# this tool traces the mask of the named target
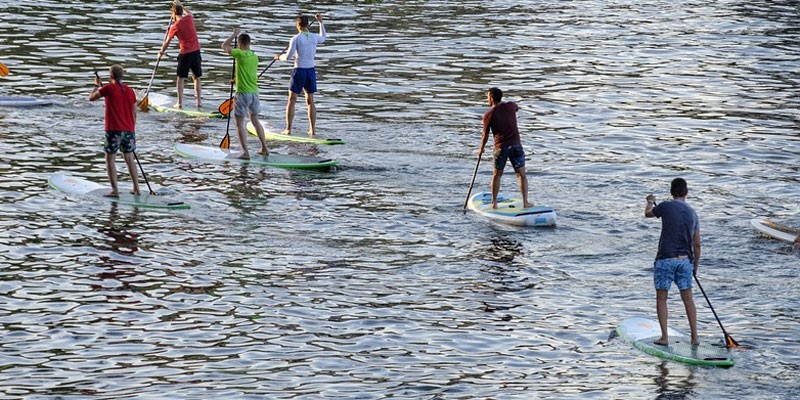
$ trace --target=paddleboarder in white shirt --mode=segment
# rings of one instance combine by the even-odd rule
[[[295,113],[295,108],[297,97],[301,92],[305,92],[305,98],[308,109],[309,126],[308,135],[311,136],[315,135],[316,109],[314,102],[314,94],[317,90],[316,85],[315,57],[317,45],[323,43],[327,37],[321,16],[318,12],[314,17],[319,24],[319,34],[309,33],[309,20],[307,16],[297,16],[296,23],[298,34],[291,38],[288,49],[285,53],[273,56],[277,60],[286,61],[294,59],[294,68],[291,76],[288,100],[286,110],[286,129],[281,133],[290,135],[292,131],[292,125]]]

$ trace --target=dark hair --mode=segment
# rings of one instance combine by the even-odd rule
[[[299,15],[296,19],[296,20],[300,25],[301,28],[304,28],[309,26],[309,20],[308,16],[303,15]]]
[[[115,81],[120,82],[122,81],[124,74],[124,70],[122,66],[118,64],[115,64],[110,67],[110,74],[111,74]]]
[[[176,15],[181,16],[183,15],[183,8],[181,5],[173,4],[173,8],[172,6],[173,11]]]
[[[238,42],[240,46],[247,46],[251,44],[251,39],[249,35],[245,33],[241,33],[238,37]]]
[[[688,193],[688,186],[686,181],[682,178],[676,178],[672,180],[671,185],[670,192],[672,196],[677,198],[681,197],[685,197]]]
[[[497,103],[501,102],[502,100],[503,93],[501,89],[495,87],[488,89],[487,93],[491,95],[492,99]]]

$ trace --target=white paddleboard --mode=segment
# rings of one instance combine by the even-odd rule
[[[751,225],[762,234],[768,237],[791,243],[793,243],[799,232],[797,229],[793,229],[773,222],[766,218],[755,218],[751,220]]]
[[[327,169],[337,164],[337,161],[313,157],[275,154],[271,152],[269,155],[260,155],[250,152],[251,159],[239,159],[233,154],[218,147],[206,146],[194,144],[184,144],[180,143],[175,145],[174,150],[180,155],[189,158],[199,159],[211,161],[222,161],[263,166],[267,166],[291,169]]]
[[[127,205],[149,208],[182,209],[189,209],[190,205],[180,200],[173,197],[152,195],[143,190],[141,195],[133,195],[127,192],[120,190],[119,197],[106,197],[105,194],[111,191],[110,186],[106,186],[64,173],[55,173],[49,177],[48,182],[51,187],[67,194],[92,197]]]
[[[730,367],[734,365],[734,361],[730,354],[729,349],[702,343],[698,345],[692,345],[690,337],[671,328],[668,328],[669,339],[670,343],[666,345],[659,345],[652,343],[661,336],[660,326],[657,321],[639,317],[623,320],[617,327],[618,334],[626,341],[630,343],[643,352],[662,358],[693,365],[701,365],[721,367]]]
[[[304,135],[288,135],[279,133],[273,131],[271,126],[264,121],[260,121],[263,128],[266,140],[287,141],[300,143],[304,143],[324,145],[330,145],[345,144],[341,139],[325,138],[315,136],[311,137]],[[255,127],[251,122],[247,122],[247,128],[250,133],[257,136],[257,133]]]
[[[472,196],[467,203],[467,207],[482,216],[501,223],[518,226],[555,226],[557,218],[555,210],[548,206],[544,205],[537,205],[533,207],[525,208],[522,207],[522,200],[518,198],[511,198],[501,193],[498,196],[498,209],[491,208],[491,193],[487,192],[481,192]]]
[[[178,99],[169,96],[157,93],[149,93],[147,96],[149,107],[159,112],[172,113],[177,113],[191,116],[209,118],[225,118],[218,110],[205,107],[198,109],[194,106],[194,100],[191,98],[191,104],[184,104],[182,108],[175,108],[174,106]],[[188,99],[184,98],[185,102]]]
[[[52,101],[44,99],[38,99],[34,97],[24,96],[0,96],[0,107],[33,107],[44,106],[52,104]]]

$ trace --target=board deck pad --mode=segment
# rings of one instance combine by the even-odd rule
[[[751,220],[751,225],[763,235],[772,238],[791,243],[793,243],[798,234],[798,230],[778,224],[766,218],[755,218]]]
[[[728,349],[703,343],[699,345],[692,345],[689,336],[668,327],[670,344],[665,346],[652,343],[661,336],[660,326],[657,321],[639,317],[625,319],[617,327],[618,334],[626,341],[632,344],[641,351],[654,356],[693,365],[702,365],[720,367],[731,367],[735,363]]]
[[[50,105],[52,104],[52,100],[43,99],[39,99],[34,97],[26,96],[0,96],[0,107],[34,107]]]
[[[523,208],[521,199],[507,196],[502,193],[498,194],[498,209],[491,209],[491,193],[487,192],[481,192],[472,196],[468,202],[467,207],[482,216],[503,223],[519,226],[555,226],[557,218],[555,210],[548,206],[544,205],[537,205],[527,208]]]
[[[105,186],[95,182],[90,181],[63,173],[58,173],[51,175],[48,179],[49,185],[55,189],[68,194],[97,198],[126,205],[148,208],[177,209],[189,209],[190,205],[181,200],[171,196],[166,196],[152,195],[143,190],[141,195],[134,195],[120,189],[119,197],[108,197],[104,195],[112,190],[109,186]]]
[[[264,129],[265,138],[266,140],[287,141],[293,142],[326,145],[331,145],[344,144],[344,142],[340,139],[316,137],[310,137],[306,135],[287,135],[280,133],[274,131],[270,125],[263,121],[259,121]],[[255,127],[251,122],[247,122],[247,129],[252,135],[257,136]]]
[[[179,155],[189,158],[213,161],[228,162],[261,166],[266,166],[290,169],[327,169],[336,165],[337,161],[329,159],[325,159],[314,157],[275,154],[271,152],[269,155],[259,155],[252,152],[250,160],[239,159],[233,154],[218,147],[207,146],[194,144],[176,144],[174,148]]]
[[[183,108],[173,108],[177,101],[177,99],[169,96],[157,93],[149,93],[147,97],[149,107],[159,112],[185,114],[183,115],[208,118],[225,118],[225,116],[215,109],[205,106],[199,109],[195,107],[192,100],[192,104],[184,104]]]

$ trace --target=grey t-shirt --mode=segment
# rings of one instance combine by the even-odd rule
[[[688,256],[690,260],[694,260],[692,248],[693,238],[695,231],[699,230],[699,221],[696,212],[687,204],[683,201],[679,200],[673,200],[660,203],[652,209],[653,214],[662,220],[662,228],[656,260],[663,259],[674,258],[680,256]]]

